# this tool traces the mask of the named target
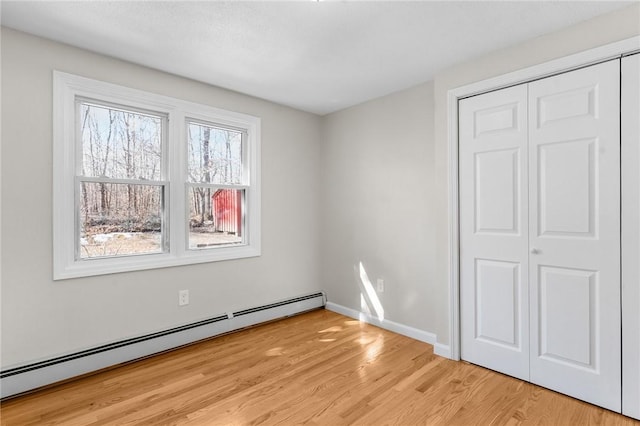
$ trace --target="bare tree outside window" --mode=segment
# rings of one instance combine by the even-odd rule
[[[241,188],[235,190],[234,186],[242,186],[244,177],[242,145],[243,132],[212,126],[195,122],[188,122],[188,147],[189,217],[189,248],[194,249],[230,244],[243,243],[243,226],[244,216],[243,209],[245,190]]]
[[[81,229],[78,254],[80,258],[156,253],[163,251],[162,236],[162,221],[164,198],[163,186],[154,182],[162,179],[162,117],[83,102],[79,105],[81,125],[82,171],[80,181],[80,205],[79,224]]]
[[[53,70],[53,276],[55,280],[261,256],[261,199],[260,195],[261,119],[254,116],[62,72]]]

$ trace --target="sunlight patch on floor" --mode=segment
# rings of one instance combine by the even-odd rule
[[[268,356],[280,356],[284,354],[284,349],[281,347],[274,347],[276,348],[272,348],[266,351],[265,355]]]
[[[366,358],[367,362],[375,361],[380,354],[384,348],[384,336],[379,335],[375,341],[367,348],[366,354]]]
[[[318,331],[318,333],[325,333],[334,332],[338,332],[343,330],[343,328],[339,326],[334,326],[323,330]]]

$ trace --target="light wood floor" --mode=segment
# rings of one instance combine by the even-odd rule
[[[628,418],[512,378],[479,367],[434,356],[431,346],[324,310],[310,313],[224,336],[5,402],[1,406],[2,425],[120,425],[124,424],[175,425],[295,424],[330,425],[357,424],[501,425],[530,424],[578,425],[601,424],[640,424]]]

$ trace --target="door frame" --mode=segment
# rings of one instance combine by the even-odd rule
[[[458,103],[460,99],[516,85],[525,83],[629,55],[640,51],[640,35],[529,67],[516,71],[456,88],[447,91],[448,196],[448,235],[449,251],[448,255],[449,309],[449,351],[438,351],[440,355],[446,356],[454,360],[460,360],[460,291],[459,270],[460,266],[459,251],[459,195],[458,166],[459,162],[458,153]]]
[[[640,123],[633,123],[633,119],[640,116],[640,93],[640,53],[624,58],[621,62],[621,82],[623,89],[621,98],[622,176],[622,193],[625,198],[621,213],[622,228],[630,232],[623,233],[621,238],[622,262],[622,310],[623,320],[622,339],[623,343],[622,352],[623,379],[622,388],[622,406],[623,414],[640,420],[640,290],[640,286],[632,284],[640,282],[640,268],[636,261],[640,254],[640,229],[638,219],[640,215],[640,173],[636,167],[640,152],[640,147],[634,141],[640,140]],[[625,84],[632,84],[629,89]],[[625,60],[632,61],[625,64]],[[624,71],[631,71],[628,75]]]

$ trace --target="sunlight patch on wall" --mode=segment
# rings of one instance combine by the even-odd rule
[[[364,312],[375,315],[380,321],[384,321],[384,309],[361,261],[359,263],[359,273],[361,286],[364,291],[361,295],[361,304],[363,301],[368,309]]]

